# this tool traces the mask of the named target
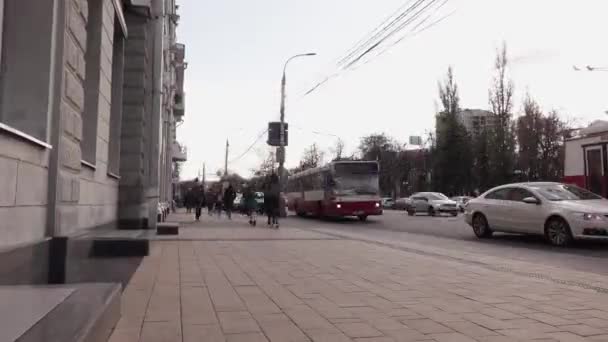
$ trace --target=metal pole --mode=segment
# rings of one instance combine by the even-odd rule
[[[229,147],[229,141],[227,140],[226,139],[225,157],[225,162],[224,175],[227,176],[228,174],[228,165]]]
[[[284,128],[285,120],[285,99],[286,77],[286,70],[287,64],[291,59],[286,62],[284,67],[281,85],[281,94],[280,117],[280,144],[278,153],[275,154],[275,158],[278,154],[279,158],[279,165],[278,169],[280,185],[282,191],[285,183],[284,161],[285,163],[285,132]]]
[[[285,113],[286,87],[286,70],[289,62],[296,58],[310,56],[315,56],[317,53],[307,53],[305,54],[300,54],[293,56],[286,61],[284,67],[282,76],[281,87],[281,95],[280,118],[280,145],[278,149],[279,165],[278,169],[281,191],[285,190],[286,178],[286,173],[284,169],[284,164],[286,156],[285,149]]]

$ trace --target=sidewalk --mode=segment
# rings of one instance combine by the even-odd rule
[[[171,241],[152,241],[150,256],[145,258],[123,293],[123,315],[112,337],[111,341],[381,341],[478,341],[485,342],[520,341],[608,341],[608,295],[595,290],[493,269],[438,253],[419,253],[427,247],[420,245],[413,251],[327,234],[321,230],[303,230],[283,226],[278,230],[250,227],[243,217],[231,221],[204,216],[201,223],[194,223],[189,215],[172,215],[172,220],[183,222],[179,237]]]

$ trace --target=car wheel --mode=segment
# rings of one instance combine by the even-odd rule
[[[407,211],[409,216],[414,216],[415,215],[415,211],[413,210],[409,210]]]
[[[432,217],[436,216],[436,212],[434,208],[431,205],[428,209],[428,215],[430,216],[434,216]]]
[[[357,217],[359,218],[359,220],[363,222],[367,221],[368,216],[366,215],[361,215]]]
[[[473,230],[475,234],[478,238],[486,238],[491,237],[493,232],[492,231],[489,226],[487,220],[484,215],[480,214],[476,214],[473,218],[472,224]]]
[[[458,212],[453,212],[450,214],[454,217],[458,216]]]
[[[563,247],[569,245],[573,239],[571,231],[569,226],[567,222],[561,218],[555,217],[550,219],[549,219],[545,225],[545,236],[550,243],[555,246]]]

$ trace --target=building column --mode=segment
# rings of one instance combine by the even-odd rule
[[[149,143],[147,133],[150,129],[149,112],[149,104],[152,93],[150,87],[151,65],[150,60],[149,41],[154,38],[149,34],[150,20],[142,14],[128,10],[125,16],[129,30],[129,38],[125,43],[123,106],[120,152],[121,156],[120,165],[119,208],[119,229],[147,229],[149,225],[148,205],[146,193],[146,175],[148,166],[145,162],[147,158]]]

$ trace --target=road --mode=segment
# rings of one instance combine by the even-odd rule
[[[293,216],[287,217],[287,225],[304,229],[311,229],[318,228],[329,229],[337,234],[344,233],[356,233],[368,237],[396,241],[407,241],[454,250],[458,250],[491,256],[536,263],[549,266],[564,267],[569,269],[608,275],[608,241],[604,242],[588,241],[576,242],[573,246],[566,248],[559,248],[548,245],[541,237],[504,234],[496,234],[492,239],[482,240],[477,239],[470,228],[464,221],[462,215],[455,217],[436,217],[422,216],[409,217],[404,211],[385,211],[383,216],[375,217],[370,217],[366,223],[351,219],[327,220],[319,220],[315,218],[301,218]]]

